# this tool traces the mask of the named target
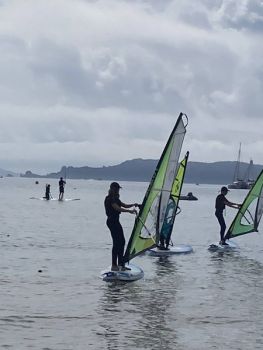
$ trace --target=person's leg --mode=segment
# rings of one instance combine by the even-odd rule
[[[165,239],[165,247],[168,251],[170,243],[170,238],[168,235]]]
[[[117,246],[118,264],[120,266],[124,266],[125,264],[123,260],[124,251],[125,243],[125,239],[123,231],[123,229],[120,223],[118,222],[116,225],[117,236],[118,236],[117,242]]]
[[[160,248],[164,247],[164,237],[162,233],[160,236]]]
[[[226,228],[225,219],[224,221],[223,213],[221,214],[216,214],[218,221],[220,225],[220,239],[223,244],[225,242],[224,237],[225,232]]]
[[[123,271],[132,269],[126,266],[125,265],[124,257],[125,239],[123,229],[120,223],[118,221],[118,223],[116,226],[116,227],[118,234],[118,244],[117,242],[118,250],[118,265],[121,269]]]
[[[64,192],[65,191],[61,188],[60,187],[59,194],[59,200],[63,200]]]
[[[118,254],[118,234],[116,229],[116,225],[112,222],[109,220],[107,220],[107,225],[110,231],[112,238],[113,243],[112,250],[112,270],[118,270],[117,260]]]

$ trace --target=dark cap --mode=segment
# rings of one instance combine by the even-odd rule
[[[123,188],[119,185],[120,184],[116,182],[112,182],[110,185],[110,188],[113,189],[113,188],[116,189]]]
[[[229,192],[229,189],[226,187],[224,186],[221,188],[221,192],[225,191],[223,192]]]

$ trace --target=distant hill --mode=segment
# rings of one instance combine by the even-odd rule
[[[30,171],[20,175],[22,177],[26,177],[37,178],[41,177],[48,178],[55,178],[64,177],[74,179],[90,179],[105,180],[128,181],[144,181],[149,182],[157,164],[157,160],[132,159],[134,160],[128,160],[117,165],[111,166],[105,166],[96,168],[87,166],[79,167],[62,167],[60,171],[55,173],[50,173],[45,176],[34,174]],[[185,182],[189,183],[222,184],[227,184],[232,182],[236,163],[235,161],[224,161],[211,163],[195,162],[190,161],[188,164],[185,177]],[[263,165],[253,165],[253,178],[256,178],[259,172],[263,169]],[[249,163],[240,163],[240,172],[245,173]]]
[[[7,176],[8,177],[18,176],[18,174],[11,171],[10,171],[0,168],[0,176],[5,177]]]

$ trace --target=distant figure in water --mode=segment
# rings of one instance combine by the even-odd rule
[[[65,179],[64,181],[62,176],[61,178],[60,176],[59,185],[59,200],[63,200],[64,192],[64,187],[66,183]]]
[[[233,208],[239,209],[241,205],[242,204],[233,203],[227,200],[225,196],[227,195],[228,191],[229,191],[227,187],[223,186],[221,189],[221,193],[216,197],[215,207],[216,211],[215,212],[215,216],[217,217],[220,227],[220,242],[218,242],[222,245],[229,245],[225,242],[225,238],[224,236],[226,228],[225,219],[224,221],[223,212],[224,210],[226,205]]]
[[[45,193],[45,197],[43,197],[47,200],[50,200],[50,184],[46,184]]]
[[[125,267],[124,256],[123,258],[124,253],[125,241],[123,229],[119,221],[119,217],[122,212],[134,214],[138,214],[135,209],[129,209],[127,208],[138,207],[140,206],[136,203],[132,204],[126,204],[121,202],[120,198],[119,191],[121,187],[117,182],[112,182],[109,189],[108,194],[104,200],[104,204],[107,217],[106,223],[111,233],[112,238],[113,242],[112,253],[112,262],[111,271],[128,270],[131,268]]]

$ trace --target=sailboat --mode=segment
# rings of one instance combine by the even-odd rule
[[[154,247],[159,243],[160,233],[164,224],[166,214],[169,203],[172,185],[179,166],[178,161],[188,122],[187,114],[181,113],[180,114],[159,160],[147,190],[138,214],[136,217],[133,229],[124,255],[124,259],[127,264],[135,257]],[[143,277],[143,273],[142,269],[132,264],[129,264],[130,271],[103,271],[101,275],[104,281],[119,280],[132,281]]]
[[[176,216],[181,212],[179,205],[180,196],[184,178],[186,168],[189,155],[189,152],[187,152],[183,160],[181,161],[173,183],[168,204],[165,215],[165,219],[160,235],[160,240],[161,246],[149,250],[151,256],[164,256],[183,253],[188,253],[193,251],[192,246],[183,244],[178,245],[174,245],[171,240],[171,237]]]
[[[230,226],[225,236],[226,242],[229,245],[212,244],[208,249],[212,250],[225,249],[230,249],[237,248],[237,244],[230,239],[232,238],[258,231],[259,223],[263,213],[263,169],[257,179],[248,193],[243,202]]]
[[[233,182],[230,184],[228,186],[229,189],[249,189],[251,186],[251,182],[249,182],[249,178],[247,181],[245,177],[242,178],[240,174],[240,167],[241,149],[241,144],[240,142],[238,156],[234,173]],[[248,169],[250,169],[249,167]],[[252,163],[253,165],[253,162]]]

